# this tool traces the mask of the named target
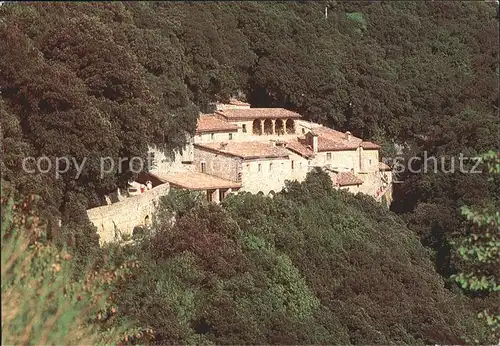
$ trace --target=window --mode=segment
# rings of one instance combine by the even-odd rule
[[[302,134],[305,134],[305,128],[302,128]]]
[[[214,133],[211,133],[211,140],[214,140],[215,136]]]
[[[148,168],[150,169],[154,167],[155,167],[155,154],[152,150],[151,152],[149,152],[148,164]]]
[[[261,172],[262,168],[262,166],[259,162],[258,167],[258,172]]]
[[[369,159],[369,163],[371,166],[372,162],[372,159]]]
[[[273,165],[273,163],[270,163],[269,166],[269,171],[272,171]]]
[[[242,127],[242,132],[245,133],[247,132],[246,125],[247,124],[243,124]]]
[[[294,167],[294,161],[291,161],[291,168],[293,171]]]
[[[327,153],[327,160],[330,161],[331,161],[332,157],[332,154],[331,153]]]
[[[204,173],[206,172],[206,162],[201,162],[201,172]]]
[[[231,133],[229,133],[229,140],[232,140],[233,138],[233,134]]]

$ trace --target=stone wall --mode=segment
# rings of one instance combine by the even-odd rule
[[[225,179],[233,181],[238,181],[238,175],[241,171],[241,159],[227,155],[217,153],[206,150],[195,148],[195,159],[194,163],[197,172],[201,172],[201,163],[204,162],[206,168],[205,173]]]
[[[131,235],[133,230],[136,226],[144,226],[146,221],[147,216],[151,223],[155,210],[155,205],[161,196],[166,195],[169,190],[169,184],[165,183],[141,194],[126,198],[119,202],[104,206],[93,208],[86,211],[90,221],[97,227],[100,238],[100,245],[117,240],[116,236],[120,234]]]
[[[188,163],[182,163],[185,162],[190,162],[194,160],[194,148],[192,144],[187,144],[182,153],[178,152],[175,152],[175,157],[173,158],[167,157],[164,152],[155,148],[149,148],[149,152],[154,154],[153,166],[150,171],[154,174],[158,172],[167,173],[175,173],[189,171],[194,171],[193,165]]]
[[[290,159],[268,159],[248,160],[243,162],[242,167],[242,190],[254,193],[262,192],[266,195],[272,191],[277,193],[283,189],[286,180],[294,180],[303,181],[307,173],[308,167],[307,161],[298,155],[290,154]],[[293,160],[293,169],[292,167]]]
[[[287,167],[287,169],[284,173],[285,179],[291,181],[296,180],[300,182],[304,181],[309,170],[310,162],[305,158],[293,152],[289,151],[289,159],[290,161]],[[291,166],[293,161],[293,167]]]
[[[214,133],[206,132],[197,134],[194,138],[195,143],[208,143],[219,142],[238,141],[239,139],[239,135],[240,135],[238,131],[221,131],[217,132],[212,132]]]
[[[342,168],[348,170],[353,170],[355,174],[359,171],[359,148],[356,150],[334,151],[326,152],[318,152],[312,161],[312,165],[321,167],[329,165],[333,168]]]
[[[363,182],[359,189],[360,192],[367,194],[371,196],[375,196],[378,189],[379,190],[382,186],[382,182],[380,178],[381,176],[381,172],[378,171],[374,172],[360,173],[358,176]]]
[[[364,149],[360,148],[360,155],[362,159],[360,170],[362,171],[369,172],[375,172],[379,170],[379,150],[373,149]]]

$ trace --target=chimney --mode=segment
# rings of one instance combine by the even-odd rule
[[[313,152],[316,153],[318,152],[318,135],[315,133],[311,131],[309,133],[311,136],[312,140],[312,144]]]
[[[351,132],[347,131],[345,134],[345,137],[347,141],[350,141],[351,139],[351,134],[352,136]]]

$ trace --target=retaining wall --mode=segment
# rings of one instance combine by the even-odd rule
[[[155,210],[155,206],[161,196],[166,195],[169,190],[169,184],[165,183],[143,193],[138,195],[126,198],[119,202],[108,205],[98,207],[87,210],[87,214],[91,222],[97,227],[101,245],[105,243],[114,241],[120,239],[120,233],[124,235],[132,235],[133,229],[137,226],[144,226],[148,216],[151,223]]]

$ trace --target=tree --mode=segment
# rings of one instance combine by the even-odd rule
[[[13,199],[13,195],[7,194],[2,185],[1,247],[2,311],[2,344],[74,344],[117,343],[136,329],[126,330],[127,324],[120,325],[116,324],[112,328],[105,321],[115,314],[116,308],[107,301],[109,283],[117,276],[123,275],[125,271],[111,271],[89,272],[80,280],[74,280],[72,263],[73,257],[67,250],[61,250],[46,241],[45,221],[37,214],[38,196],[33,195],[20,200]]]
[[[467,230],[464,236],[455,243],[457,255],[462,259],[461,271],[453,277],[465,291],[474,293],[491,295],[490,300],[493,304],[500,298],[500,210],[475,210],[467,206],[463,206],[460,211],[467,221]],[[484,318],[491,329],[491,337],[485,342],[500,342],[500,306],[496,304],[479,313],[479,318]],[[500,172],[500,153],[492,151],[482,156],[486,162],[488,173],[493,174],[492,179],[497,179]]]

